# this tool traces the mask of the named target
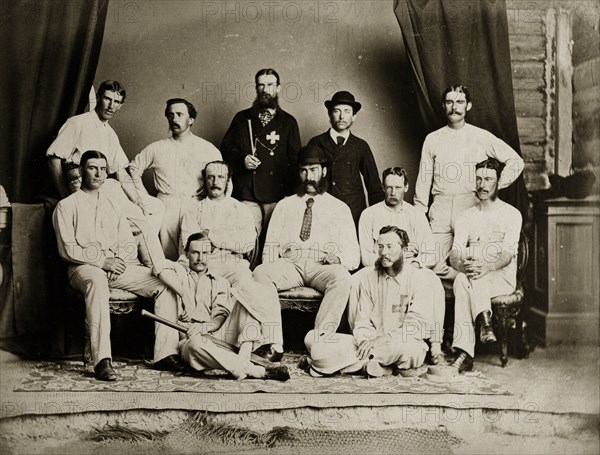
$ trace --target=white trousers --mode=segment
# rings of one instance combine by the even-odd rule
[[[474,358],[475,338],[475,319],[482,311],[491,310],[491,299],[496,296],[512,293],[515,289],[515,272],[509,268],[505,268],[491,272],[478,279],[472,280],[463,273],[458,273],[453,286],[455,298],[455,316],[453,342],[453,347],[461,349]]]
[[[339,264],[325,265],[318,263],[309,257],[300,259],[295,262],[283,259],[278,259],[272,263],[263,263],[254,270],[254,278],[264,284],[273,283],[278,291],[287,290],[299,286],[311,287],[323,293],[324,295],[315,319],[315,330],[335,333],[340,323],[342,315],[347,305],[350,289],[351,276],[346,268]]]
[[[431,269],[423,269],[428,279],[428,285],[433,291],[433,299],[429,302],[424,302],[425,308],[419,309],[426,318],[427,328],[427,338],[433,343],[441,343],[443,338],[444,329],[445,307],[445,292],[440,279]],[[355,322],[358,309],[359,283],[354,274],[352,279],[350,295],[348,303],[348,320],[351,331],[354,331]]]
[[[319,366],[315,367],[315,358],[319,359],[319,364],[330,369],[324,373],[330,374],[334,372],[344,372],[344,369],[361,361],[358,357],[358,344],[352,335],[338,333],[325,335],[317,333],[312,329],[305,337],[305,343],[310,354],[313,359],[313,368],[320,373]],[[428,348],[424,341],[412,338],[404,339],[390,339],[375,347],[371,352],[369,359],[364,359],[363,364],[374,358],[381,366],[395,366],[400,369],[416,368],[423,365]],[[336,371],[331,371],[332,367]]]
[[[439,194],[434,197],[433,202],[429,210],[429,220],[433,235],[434,242],[436,249],[435,253],[437,258],[436,264],[433,269],[442,279],[452,281],[456,276],[457,272],[447,264],[447,260],[452,247],[454,236],[454,227],[457,217],[467,209],[476,205],[478,200],[474,193],[456,195],[447,195]]]
[[[247,375],[253,375],[250,363],[241,361],[238,355],[217,345],[203,335],[199,334],[189,338],[185,338],[179,343],[180,355],[191,367],[199,371],[207,369],[222,369],[231,373],[237,378]],[[221,328],[211,335],[236,347],[245,342],[253,342],[253,349],[263,344],[264,338],[260,323],[237,301],[231,313]]]
[[[109,283],[106,272],[98,267],[87,265],[70,265],[69,270],[69,281],[72,287],[83,293],[85,298],[86,314],[90,335],[91,351],[94,366],[101,360],[105,358],[112,358],[110,336],[110,313],[109,309],[110,287],[127,290],[144,297],[155,299],[155,314],[173,322],[177,322],[177,302],[175,294],[164,285],[159,279],[152,275],[149,268],[138,265],[128,264],[125,272]],[[177,331],[163,324],[155,323],[154,362],[173,354],[176,354],[179,336]]]

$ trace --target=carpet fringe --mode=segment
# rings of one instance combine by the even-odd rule
[[[193,417],[183,424],[181,429],[191,433],[198,439],[213,439],[228,444],[251,444],[266,447],[273,447],[276,443],[284,441],[293,441],[296,439],[290,427],[276,427],[266,433],[262,433],[252,430],[235,426],[214,420],[205,413],[198,412]]]
[[[96,442],[133,442],[156,441],[164,436],[169,432],[153,432],[141,429],[125,427],[120,425],[112,425],[108,424],[102,428],[96,430],[83,439]]]

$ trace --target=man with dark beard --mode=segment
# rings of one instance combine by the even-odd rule
[[[273,283],[278,290],[287,290],[297,286],[308,286],[323,292],[324,296],[315,320],[316,334],[335,334],[346,306],[350,289],[350,271],[359,267],[360,253],[354,225],[348,206],[326,192],[327,161],[322,150],[316,147],[306,146],[299,150],[298,157],[300,183],[296,195],[290,196],[280,201],[275,209],[268,229],[263,256],[263,262],[254,272],[255,279],[261,283]]]
[[[455,317],[453,347],[456,352],[453,365],[460,372],[472,369],[475,343],[475,326],[480,326],[480,342],[487,343],[496,341],[491,322],[491,299],[496,296],[512,293],[516,288],[517,255],[522,218],[519,210],[497,198],[501,176],[504,164],[492,157],[475,165],[476,193],[479,203],[463,212],[456,220],[454,242],[450,255],[450,264],[459,272],[453,284],[455,299]]]
[[[351,133],[350,129],[360,109],[361,105],[350,92],[341,91],[334,94],[331,100],[324,101],[328,112],[331,128],[326,132],[314,137],[309,141],[309,145],[317,146],[324,150],[331,164],[328,180],[331,190],[331,194],[344,202],[350,207],[355,224],[358,225],[360,215],[367,206],[363,186],[363,179],[365,184],[370,206],[384,200],[384,195],[382,189],[375,160],[367,142]]]
[[[312,357],[307,362],[310,366],[310,374],[314,376],[329,375],[339,372],[343,373],[364,372],[367,376],[376,377],[392,374],[395,367],[404,376],[420,374],[428,347],[425,341],[428,323],[425,308],[431,303],[433,293],[423,270],[404,266],[404,254],[409,242],[406,232],[395,226],[385,226],[380,231],[377,243],[379,256],[374,265],[364,268],[355,274],[358,291],[358,310],[353,335],[335,334],[325,337],[313,331],[307,334],[305,341]]]
[[[250,206],[253,213],[258,233],[266,231],[270,217],[277,202],[284,197],[293,193],[293,183],[296,177],[296,169],[297,153],[301,144],[297,120],[279,107],[278,96],[281,88],[279,75],[274,69],[260,69],[255,76],[257,98],[252,107],[237,113],[223,139],[221,149],[224,159],[232,166],[234,185],[232,196]]]

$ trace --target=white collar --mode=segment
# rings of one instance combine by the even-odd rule
[[[350,130],[345,130],[344,133],[339,133],[335,130],[332,128],[329,129],[330,136],[336,144],[337,142],[337,137],[341,137],[344,138],[344,146],[347,141],[349,137],[350,133]]]

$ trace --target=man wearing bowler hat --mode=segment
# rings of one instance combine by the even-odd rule
[[[325,102],[331,124],[331,128],[326,132],[311,139],[309,145],[317,146],[323,150],[330,164],[327,178],[331,194],[345,202],[350,208],[356,226],[358,223],[360,214],[367,206],[365,199],[361,174],[364,180],[370,205],[380,202],[384,197],[377,167],[371,150],[367,142],[350,133],[350,129],[361,107],[361,103],[357,102],[352,94],[346,91],[339,91],[333,95],[332,99]]]
[[[325,336],[336,332],[347,303],[350,290],[350,272],[359,266],[360,252],[355,229],[348,205],[327,193],[327,160],[323,151],[317,147],[307,146],[299,149],[298,160],[300,182],[296,194],[285,198],[278,203],[274,211],[268,228],[262,263],[253,273],[258,282],[274,284],[277,290],[287,290],[297,286],[308,286],[323,292],[324,296],[315,320],[315,331]]]

